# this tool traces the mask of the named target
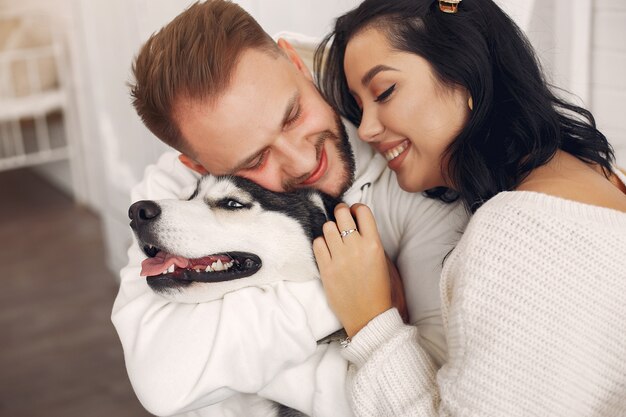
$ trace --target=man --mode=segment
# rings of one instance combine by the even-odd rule
[[[165,153],[156,166],[148,167],[144,181],[133,190],[133,200],[183,197],[200,174],[233,174],[246,177],[275,192],[310,186],[337,196],[343,193],[346,203],[362,202],[369,205],[377,218],[385,250],[396,263],[404,281],[411,321],[419,325],[422,345],[441,363],[446,355],[440,314],[438,280],[443,258],[453,246],[465,219],[458,205],[445,205],[422,196],[401,192],[384,159],[358,140],[354,126],[345,126],[318,92],[310,72],[294,46],[311,51],[314,45],[301,40],[274,42],[246,12],[236,5],[217,0],[191,6],[145,43],[134,65],[133,104],[147,127],[159,138],[183,153]],[[334,345],[317,346],[316,341],[339,329],[339,323],[326,303],[321,282],[284,283],[232,292],[219,301],[194,305],[170,303],[152,293],[138,272],[144,256],[134,244],[129,250],[129,265],[122,270],[120,291],[111,315],[123,345],[129,377],[141,403],[156,415],[175,415],[196,410],[197,415],[246,415],[247,394],[255,393],[312,415],[329,416],[351,415],[343,390],[347,367]]]

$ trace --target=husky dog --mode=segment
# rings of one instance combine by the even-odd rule
[[[300,190],[288,193],[271,192],[244,178],[228,176],[223,177],[205,176],[198,181],[195,193],[187,200],[138,201],[129,208],[130,224],[143,251],[148,257],[142,264],[141,276],[146,276],[148,285],[157,293],[172,301],[193,303],[209,301],[222,298],[224,294],[245,287],[262,285],[281,280],[301,281],[320,278],[312,250],[312,239],[322,235],[322,224],[333,219],[333,210],[338,200],[316,190]],[[302,413],[282,405],[247,394],[239,399],[250,406],[253,415],[273,415],[279,417],[302,417]],[[338,339],[341,335],[333,334],[318,343],[327,343]]]
[[[282,280],[301,281],[318,278],[319,274],[312,251],[312,240],[322,234],[322,226],[328,219],[332,219],[333,208],[340,201],[322,193],[310,189],[286,193],[271,192],[244,178],[228,176],[221,177],[205,176],[198,181],[196,190],[188,200],[138,201],[129,208],[130,225],[136,236],[138,243],[148,257],[142,264],[141,276],[146,276],[148,285],[156,292],[173,301],[194,303],[220,299],[226,293],[244,287],[261,285]]]

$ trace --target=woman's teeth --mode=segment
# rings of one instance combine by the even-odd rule
[[[403,141],[401,144],[387,151],[383,154],[386,159],[388,162],[394,159],[402,153],[408,146],[408,141]]]

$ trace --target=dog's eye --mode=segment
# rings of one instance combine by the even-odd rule
[[[228,200],[226,205],[230,208],[242,208],[243,206],[244,205],[235,200]]]
[[[234,199],[230,198],[226,198],[218,202],[218,206],[225,209],[232,210],[241,209],[246,207],[246,205]]]

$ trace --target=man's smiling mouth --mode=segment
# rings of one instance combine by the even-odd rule
[[[300,185],[307,186],[312,184],[318,181],[325,173],[327,169],[328,165],[327,157],[326,152],[323,147],[320,157],[320,161],[317,167],[310,175],[306,180],[300,183]]]

